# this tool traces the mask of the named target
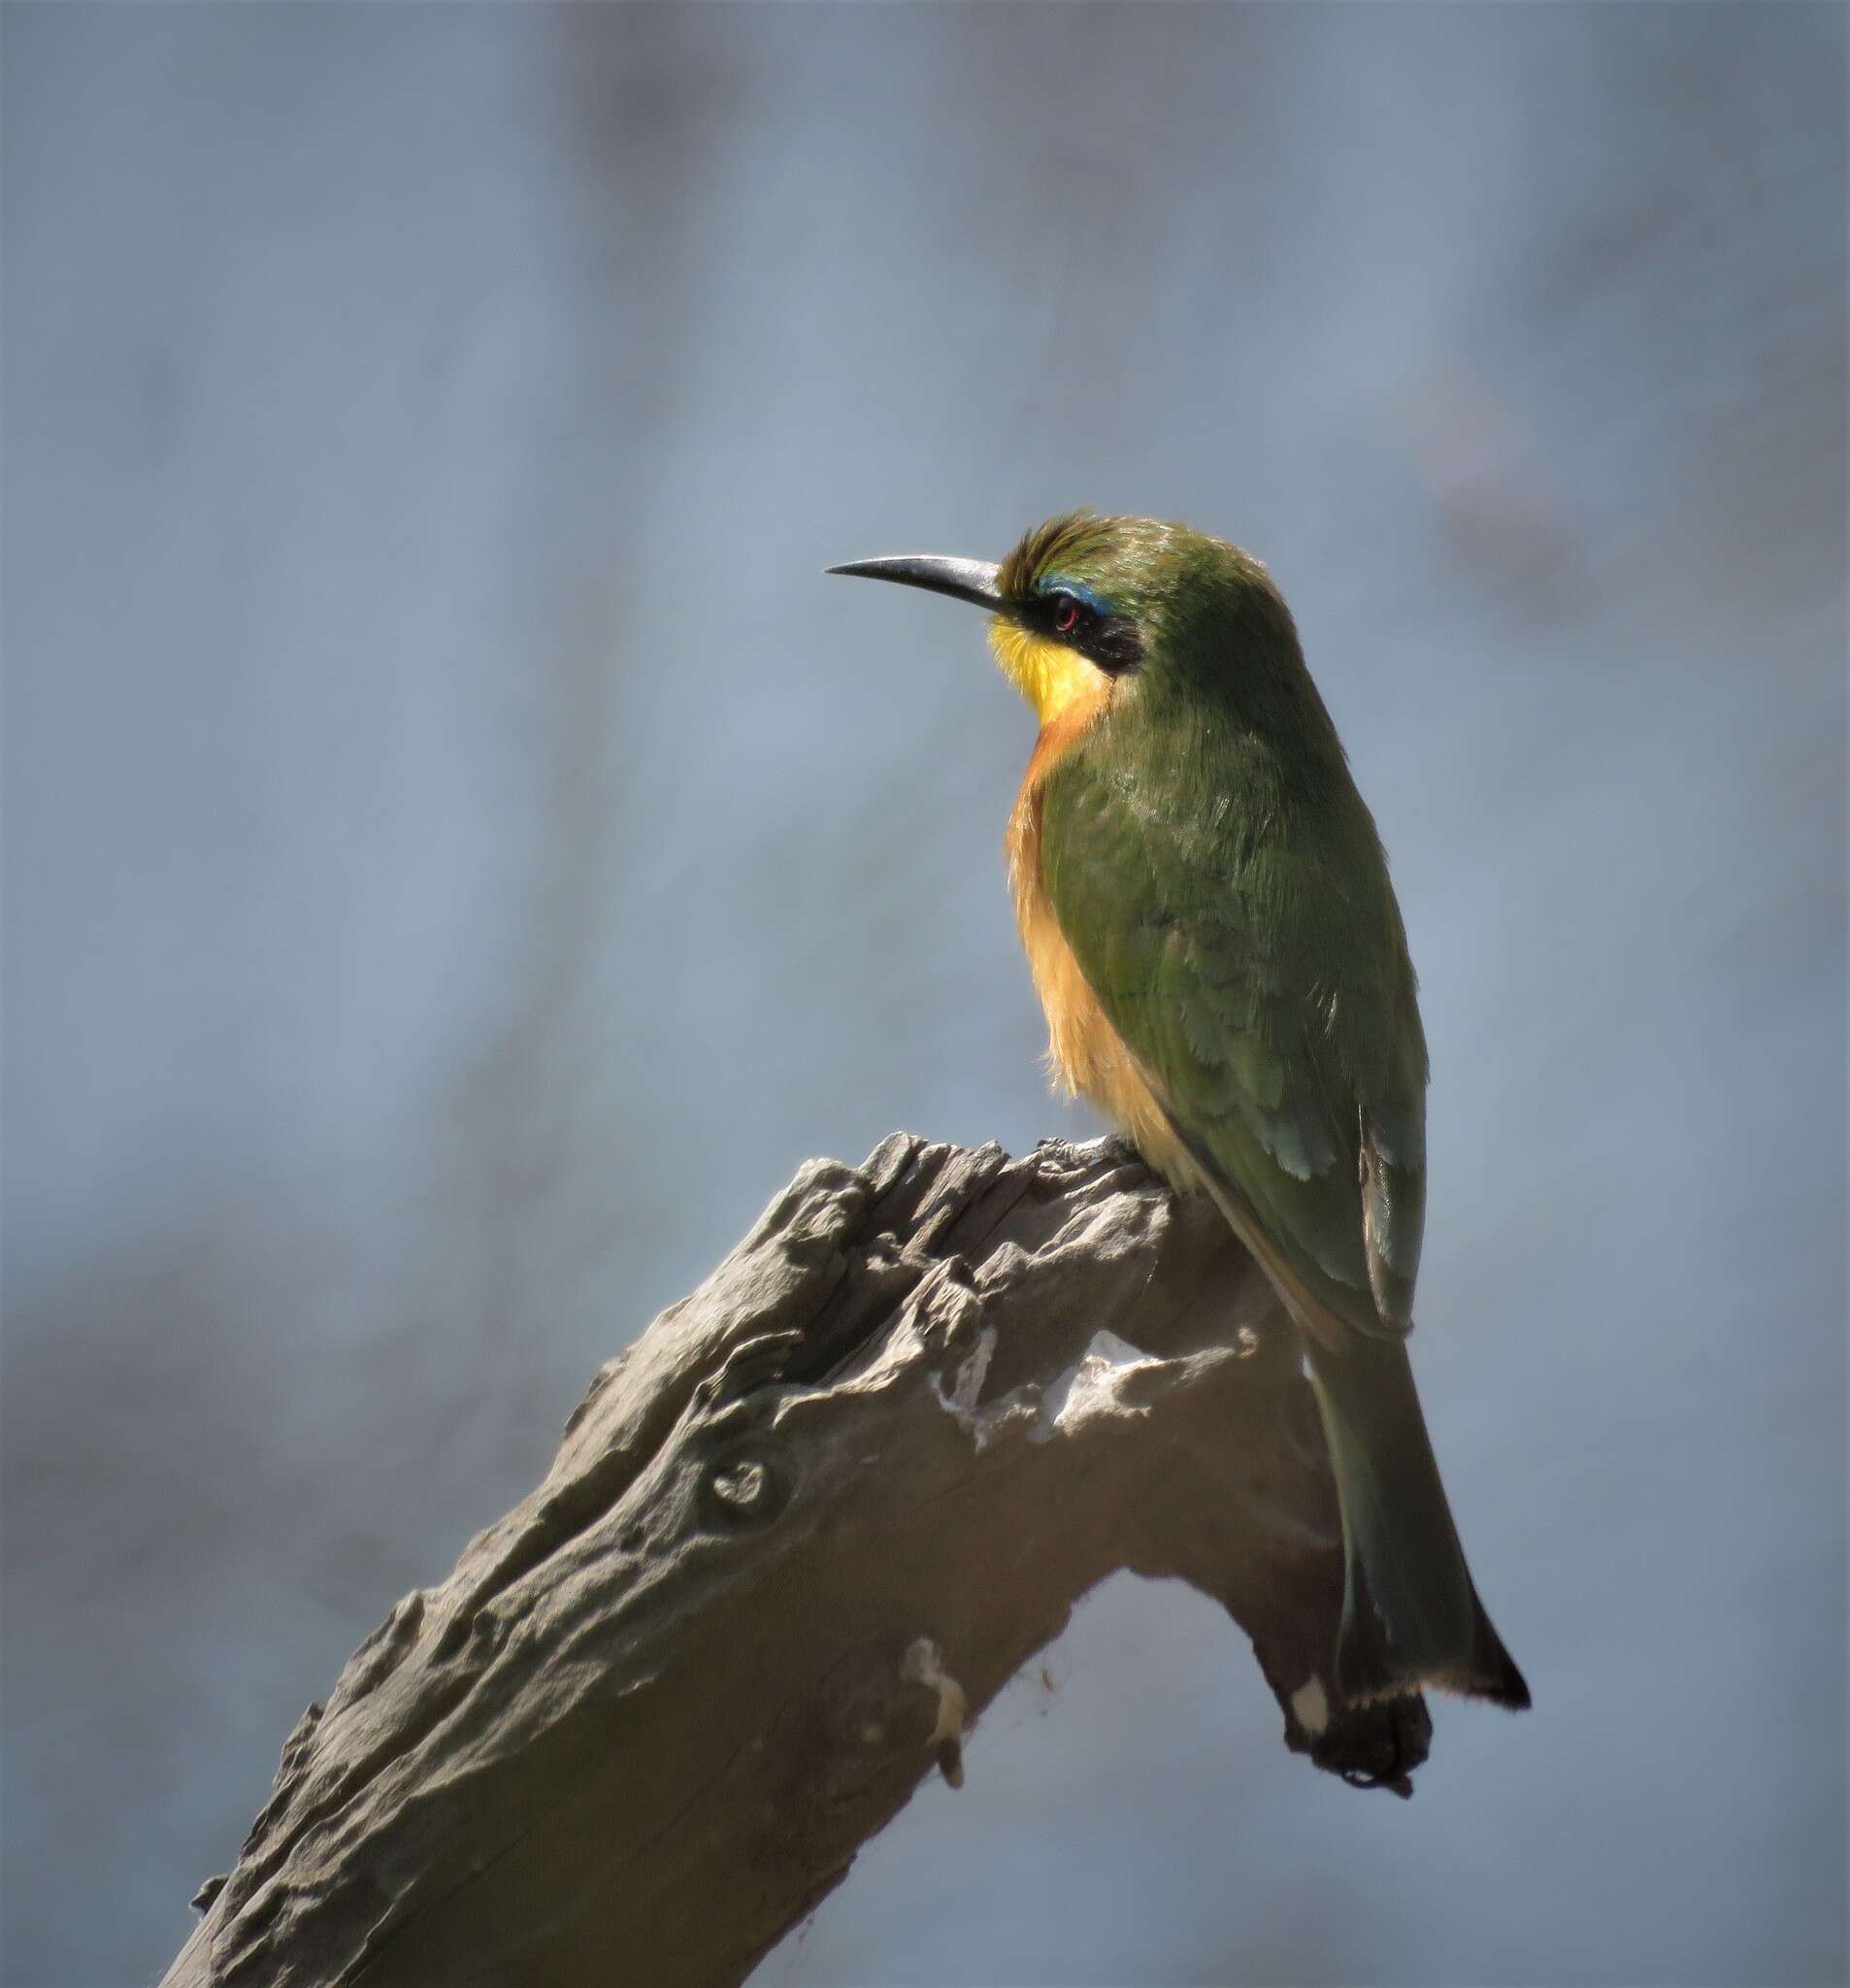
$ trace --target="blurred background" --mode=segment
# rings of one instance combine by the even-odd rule
[[[807,1154],[858,1158],[894,1127],[1017,1149],[1091,1120],[1049,1100],[998,847],[1032,722],[963,609],[822,578],[827,563],[904,548],[998,556],[1030,522],[1075,504],[1180,516],[1268,559],[1393,852],[1435,1044],[1421,1385],[1481,1584],[1538,1708],[1522,1720],[1442,1704],[1410,1805],[1354,1793],[1279,1744],[1278,1716],[1238,1634],[1206,1603],[1126,1577],[982,1725],[960,1795],[932,1780],[759,1983],[1828,1983],[1845,1971],[1845,16],[1839,7],[5,9],[4,33],[4,1950],[9,1985],[144,1983],[185,1938],[195,1884],[229,1865],[302,1708],[403,1590],[441,1579],[465,1541],[542,1474],[595,1366],[699,1279]]]

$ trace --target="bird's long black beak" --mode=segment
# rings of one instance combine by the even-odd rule
[[[847,563],[826,569],[832,574],[883,580],[943,594],[999,613],[1010,613],[1011,605],[997,587],[999,567],[993,563],[965,558],[926,555],[896,555]]]

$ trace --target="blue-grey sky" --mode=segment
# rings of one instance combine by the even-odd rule
[[[1845,15],[1832,6],[166,9],[12,5],[0,16],[4,634],[4,1899],[0,1971],[10,1988],[113,1988],[156,1974],[186,1934],[189,1892],[233,1858],[291,1723],[380,1616],[536,1479],[594,1367],[705,1272],[806,1154],[859,1158],[891,1128],[1019,1147],[1092,1121],[1048,1098],[998,847],[1032,730],[963,611],[821,578],[833,560],[908,547],[998,556],[1028,523],[1076,503],[1178,516],[1241,540],[1272,565],[1391,850],[1433,1038],[1432,1190],[1415,1361],[1479,1584],[1537,1694],[1527,1719],[1445,1704],[1414,1803],[1357,1796],[1283,1754],[1275,1711],[1236,1631],[1186,1591],[1114,1582],[975,1736],[961,1794],[931,1783],[758,1980],[767,1988],[914,1983],[1832,1983],[1845,1972]]]

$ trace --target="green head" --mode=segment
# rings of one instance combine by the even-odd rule
[[[835,573],[893,580],[963,599],[992,613],[991,643],[1005,672],[1030,701],[1043,724],[1081,709],[1096,713],[1118,686],[1140,692],[1237,696],[1275,674],[1279,659],[1303,676],[1289,613],[1263,567],[1236,546],[1177,523],[1076,512],[1031,530],[1001,563],[913,555],[869,560],[829,569]]]

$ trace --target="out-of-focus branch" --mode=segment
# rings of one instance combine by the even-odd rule
[[[893,1137],[860,1169],[809,1163],[714,1274],[599,1375],[542,1486],[468,1547],[447,1582],[403,1600],[286,1742],[275,1789],[229,1876],[204,1888],[202,1922],[166,1977],[172,1988],[216,1984],[734,1983],[825,1895],[929,1772],[961,1780],[964,1736],[1014,1673],[1060,1631],[1078,1598],[1118,1569],[1183,1579],[1222,1603],[1246,1633],[1284,1712],[1286,1743],[1338,1773],[1405,1789],[1431,1731],[1421,1703],[1335,1708],[1327,1680],[1342,1584],[1338,1522],[1316,1413],[1272,1291],[1209,1208],[1179,1203],[1119,1145],[1045,1146],[1023,1160]]]

